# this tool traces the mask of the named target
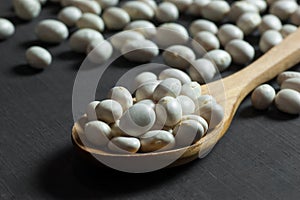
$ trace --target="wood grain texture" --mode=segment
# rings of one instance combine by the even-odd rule
[[[300,199],[300,139],[299,135],[300,125],[300,118],[278,112],[273,106],[268,112],[260,112],[252,109],[248,97],[241,105],[237,112],[232,124],[227,133],[217,145],[208,157],[174,169],[160,171],[148,174],[129,174],[108,170],[100,170],[81,160],[74,151],[70,136],[70,131],[73,124],[71,109],[72,88],[78,67],[82,61],[83,56],[71,53],[66,42],[57,46],[46,46],[55,58],[52,66],[42,72],[31,70],[25,63],[24,53],[27,47],[34,44],[40,44],[36,39],[32,31],[40,19],[54,18],[58,10],[57,6],[53,4],[47,5],[39,18],[28,23],[23,22],[14,17],[11,7],[11,1],[7,0],[0,4],[1,17],[9,17],[17,25],[16,34],[8,40],[0,42],[0,92],[0,117],[0,199],[103,199],[203,199],[208,200],[223,199],[264,199],[279,200],[283,199],[296,200]],[[107,90],[121,74],[130,68],[122,66],[115,66],[113,70],[106,73],[106,79],[101,81],[103,91]],[[232,73],[241,66],[235,66],[225,73]],[[98,97],[103,98],[106,94],[98,93]],[[292,70],[300,70],[299,65]],[[127,61],[121,60],[125,65]]]

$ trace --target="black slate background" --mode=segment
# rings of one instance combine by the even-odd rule
[[[70,138],[71,127],[73,123],[71,105],[72,89],[77,70],[85,56],[72,53],[66,42],[56,46],[51,46],[38,42],[33,32],[35,26],[39,20],[47,18],[55,18],[58,8],[55,4],[48,4],[37,19],[30,22],[24,22],[14,17],[10,1],[0,0],[0,16],[10,18],[16,25],[16,34],[10,39],[0,42],[0,128],[0,199],[135,199],[270,199],[274,200],[289,199],[300,199],[300,117],[280,113],[273,106],[268,112],[258,112],[251,108],[249,96],[241,105],[228,132],[205,159],[195,161],[187,165],[171,169],[145,174],[128,174],[105,169],[100,169],[83,162],[75,153]],[[32,45],[40,45],[48,48],[54,57],[53,65],[44,71],[37,71],[30,68],[26,65],[24,54],[25,50]],[[113,80],[129,68],[114,67],[108,74],[102,83],[104,91],[113,85]],[[98,96],[106,96],[103,91]],[[127,62],[121,59],[120,64]],[[293,69],[299,71],[299,66]]]

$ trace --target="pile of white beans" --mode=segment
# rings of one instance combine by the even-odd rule
[[[86,110],[87,122],[84,127],[84,136],[90,145],[103,149],[117,153],[133,153],[140,152],[145,153],[149,152],[166,150],[188,146],[198,141],[206,134],[209,129],[213,129],[222,121],[224,114],[223,108],[218,104],[212,96],[208,95],[201,95],[201,87],[199,83],[193,82],[187,74],[177,69],[169,68],[160,72],[158,76],[151,72],[143,72],[137,75],[133,84],[137,87],[133,96],[125,87],[119,86],[113,87],[108,94],[107,99],[100,101],[93,101],[88,105]]]
[[[250,0],[234,1],[230,4],[223,0],[164,0],[159,2],[152,0],[138,0],[122,2],[118,0],[48,0],[61,6],[57,19],[44,19],[35,26],[35,34],[40,41],[58,45],[68,39],[69,46],[74,52],[85,53],[90,61],[97,64],[103,64],[111,58],[115,50],[121,54],[130,61],[140,63],[149,62],[160,54],[160,49],[164,49],[162,56],[165,64],[175,69],[164,70],[157,76],[149,71],[141,74],[135,79],[137,88],[133,97],[125,87],[113,87],[107,100],[90,102],[86,113],[90,121],[85,128],[86,137],[93,144],[97,146],[106,146],[111,150],[121,152],[148,152],[188,145],[180,130],[194,130],[197,134],[192,137],[191,144],[204,136],[208,128],[214,128],[221,120],[224,114],[221,106],[215,102],[211,96],[201,95],[200,85],[212,81],[217,73],[225,71],[233,64],[241,66],[245,66],[252,62],[255,57],[255,48],[246,40],[250,35],[259,38],[257,45],[262,54],[281,42],[286,37],[295,31],[300,24],[300,8],[296,0]],[[274,101],[279,110],[292,114],[300,114],[299,79],[299,72],[285,72],[278,77],[282,90],[277,93],[270,85],[263,85],[254,90],[252,97],[253,106],[258,109],[266,109]],[[28,21],[38,17],[43,7],[47,5],[47,0],[13,0],[13,5],[16,16],[23,20]],[[32,46],[26,52],[26,58],[29,65],[34,68],[43,69],[50,65],[52,61],[52,56],[48,50],[39,46]],[[8,20],[0,17],[0,40],[7,39],[15,33],[15,26]],[[193,16],[195,20],[189,22],[188,28],[176,22],[182,14]],[[106,31],[118,31],[112,38],[106,38],[102,33]],[[216,118],[211,122],[211,113],[215,113]],[[75,31],[70,35],[69,29],[76,27]],[[163,115],[166,121],[162,122]]]

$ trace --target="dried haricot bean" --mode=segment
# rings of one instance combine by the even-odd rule
[[[290,17],[291,24],[292,23],[295,25],[299,26],[300,24],[300,5],[296,10]]]
[[[189,28],[189,31],[192,36],[193,36],[197,33],[201,31],[207,31],[212,33],[215,34],[218,32],[218,28],[213,22],[203,19],[198,19],[200,20],[196,20],[192,22]]]
[[[281,84],[281,89],[292,89],[296,91],[300,92],[300,78],[290,78],[286,80]]]
[[[200,55],[202,55],[207,51],[208,51],[221,48],[220,47],[220,44],[218,39],[215,35],[210,32],[206,31],[202,31],[195,34],[192,42],[192,46],[195,51],[196,52]]]
[[[255,31],[256,28],[260,25],[261,21],[261,16],[257,13],[253,13],[249,12],[251,13],[245,13],[240,16],[236,23],[239,28],[243,31],[244,35],[248,35]]]
[[[275,104],[278,109],[283,112],[291,114],[300,114],[300,93],[294,90],[290,89],[281,89],[277,94],[275,98]]]
[[[258,8],[259,12],[262,13],[267,9],[267,4],[265,0],[245,0],[245,1],[250,3],[254,5]]]
[[[176,97],[176,100],[180,103],[182,110],[182,115],[186,115],[191,114],[195,112],[195,105],[193,101],[190,97],[182,95],[180,95]]]
[[[41,9],[41,3],[36,0],[13,0],[13,4],[14,10],[17,16],[22,19],[25,20],[32,20],[32,19],[37,17],[40,13]]]
[[[194,61],[193,60],[190,67],[188,71],[190,76],[193,81],[196,81],[200,83],[206,83],[212,80],[216,73],[216,69],[214,65],[210,60],[206,59],[198,59]]]
[[[131,30],[136,31],[142,34],[145,38],[149,39],[153,38],[156,34],[156,28],[153,23],[150,22],[145,20],[137,20],[128,24],[124,29],[125,30]]]
[[[168,47],[163,53],[163,58],[165,63],[170,66],[173,67],[181,69],[185,69],[189,67],[191,62],[191,61],[195,60],[196,57],[193,51],[193,50],[186,46],[180,45],[175,45]]]
[[[109,92],[107,97],[116,101],[119,102],[122,107],[123,111],[124,112],[130,108],[133,104],[133,99],[131,94],[125,87],[119,86],[114,86]]]
[[[285,71],[278,75],[277,80],[278,85],[280,85],[286,80],[292,78],[300,78],[300,72],[290,71]]]
[[[116,6],[119,2],[119,0],[96,0],[100,5],[102,9],[105,9],[109,7]]]
[[[68,37],[69,33],[68,29],[65,24],[57,20],[49,19],[45,19],[47,20],[43,20],[36,26],[35,31],[36,34],[38,38],[42,41],[52,43],[59,43],[66,39]]]
[[[193,4],[190,4],[187,10],[187,14],[189,14],[195,16],[201,16],[202,14],[202,12],[201,12],[203,8],[204,7],[212,0],[195,0],[191,3]]]
[[[153,93],[153,100],[158,101],[164,97],[169,96],[173,97],[177,97],[179,94],[181,90],[181,83],[178,79],[172,78],[167,78],[159,83],[155,89]]]
[[[230,24],[225,24],[221,26],[217,34],[217,35],[219,39],[221,44],[225,47],[226,44],[232,40],[237,39],[243,39],[244,35],[242,30],[238,27],[234,25]]]
[[[114,137],[108,144],[108,148],[114,152],[121,153],[135,153],[139,150],[140,146],[140,142],[139,139],[131,137]]]
[[[199,108],[200,107],[206,104],[212,102],[210,103],[216,104],[216,101],[214,97],[210,95],[201,95],[195,100],[194,100],[196,107],[196,112],[194,113],[197,113],[197,111]]]
[[[85,1],[87,0],[71,0],[70,5],[77,7],[84,13],[92,13],[98,15],[100,14],[102,10],[99,3],[93,0]]]
[[[298,27],[295,26],[290,24],[286,24],[281,28],[280,32],[283,38],[284,38],[296,31]]]
[[[111,134],[113,137],[124,136],[128,136],[125,132],[121,130],[119,125],[120,121],[121,120],[117,120],[116,122],[110,125],[111,129]]]
[[[157,80],[157,76],[154,73],[150,72],[143,72],[139,74],[134,78],[134,80],[133,84],[135,89],[142,85],[143,84],[150,81],[155,81]]]
[[[201,88],[200,84],[199,84],[196,82],[191,82],[187,83],[183,85],[182,86],[180,93],[180,95],[184,95],[189,97],[195,102],[201,95]]]
[[[66,25],[70,27],[75,25],[76,21],[82,16],[82,13],[80,9],[76,7],[72,6],[68,6],[70,7],[66,7],[61,10],[58,15],[58,19],[64,23]]]
[[[140,101],[139,101],[135,104],[140,104],[138,103],[144,104],[151,107],[153,110],[155,107],[155,103],[150,99],[145,99]]]
[[[173,45],[179,45],[186,44],[189,38],[189,36],[187,30],[181,25],[176,23],[167,23],[160,25],[157,30],[156,41],[157,45],[163,47],[167,47]]]
[[[122,31],[114,35],[110,38],[110,40],[114,48],[118,50],[121,50],[124,44],[127,42],[131,40],[139,40],[137,41],[145,40],[144,36],[140,33],[132,30],[128,30],[126,31]]]
[[[269,30],[265,32],[264,32],[260,39],[259,44],[260,49],[262,52],[266,52],[267,51],[281,42],[283,39],[281,35],[278,31],[274,30]]]
[[[259,25],[258,29],[261,34],[268,30],[275,30],[279,31],[282,27],[282,24],[280,20],[277,16],[270,14],[266,14],[268,15],[264,15],[262,18],[261,24]]]
[[[140,137],[141,147],[140,149],[141,151],[146,153],[147,152],[159,151],[163,151],[171,149],[175,146],[175,139],[174,137],[170,132],[162,130],[153,130],[151,131],[150,131],[141,136]]]
[[[178,79],[181,83],[182,84],[188,83],[191,82],[191,79],[187,74],[180,70],[171,68],[170,68],[163,70],[159,75],[159,80],[164,80],[168,78],[173,78]]]
[[[128,135],[136,137],[140,136],[150,130],[153,125],[154,125],[156,118],[156,116],[154,110],[149,106],[145,104],[135,104],[127,110],[123,115],[120,120],[119,126],[121,130],[125,132]]]
[[[102,19],[98,15],[91,13],[84,13],[78,21],[77,19],[76,26],[81,29],[84,28],[88,28],[96,30],[100,32],[102,32],[104,29],[104,23]]]
[[[124,28],[130,21],[130,17],[127,12],[123,9],[116,7],[111,7],[107,9],[106,9],[103,14],[102,17],[105,24],[108,29],[113,30],[120,30]]]
[[[197,121],[193,120],[183,120],[185,121],[181,121],[174,129],[173,133],[175,136],[176,141],[176,145],[177,147],[181,147],[188,146],[200,140],[200,139],[205,133],[203,126]]]
[[[176,0],[163,0],[166,2],[170,2],[176,5],[176,6],[180,12],[184,12],[189,6],[194,1],[192,0],[178,0],[180,1]]]
[[[95,40],[102,41],[103,39],[103,38],[102,34],[95,30],[84,28],[86,29],[82,29],[78,30],[72,34],[70,38],[69,43],[70,46],[73,51],[81,53],[85,53],[89,44],[93,41]]]
[[[8,20],[4,18],[0,18],[0,40],[2,40],[6,39],[11,36],[15,33],[15,28],[13,24]]]
[[[270,6],[269,12],[277,16],[282,20],[286,20],[297,10],[298,6],[297,2],[293,1],[278,1],[276,2]]]
[[[173,3],[168,2],[164,2],[160,4],[159,5],[157,9],[156,8],[155,16],[158,21],[163,22],[172,22],[177,20],[179,16],[179,12],[177,8]]]
[[[50,53],[45,49],[41,47],[37,46],[34,46],[27,49],[26,54],[26,58],[29,65],[34,68],[41,69],[48,67],[51,63],[52,61],[52,57]]]
[[[267,84],[265,84],[258,86],[252,93],[251,98],[252,106],[257,109],[260,110],[264,110],[268,108],[271,105],[275,98],[276,94],[276,93],[273,87]]]
[[[154,12],[152,8],[145,3],[144,2],[136,1],[127,1],[122,7],[129,15],[132,21],[133,20],[137,20],[141,19],[148,20],[152,19],[154,16]]]
[[[229,4],[225,1],[218,0],[214,0],[209,3],[204,7],[203,6],[202,13],[203,17],[209,20],[214,21],[222,21],[226,15],[227,15],[230,10],[230,8]]]
[[[99,101],[93,101],[89,103],[86,109],[86,113],[87,115],[88,121],[93,121],[97,120],[97,116],[95,108],[96,108],[96,106],[101,102]]]
[[[105,123],[101,121],[92,121],[87,123],[86,122],[84,130],[86,138],[91,144],[98,146],[102,146],[107,145],[107,144],[112,136],[111,133],[111,128]]]
[[[172,127],[178,123],[181,120],[182,116],[182,109],[180,104],[174,97],[168,96],[164,96],[166,97],[161,98],[158,103],[157,103],[155,108],[156,116],[158,121],[165,126]]]
[[[182,116],[182,117],[181,121],[190,120],[194,120],[198,122],[202,125],[203,128],[205,133],[207,132],[208,128],[208,124],[206,120],[200,116],[199,115],[195,115],[191,114],[193,115],[186,115]]]
[[[136,96],[136,100],[139,101],[146,99],[152,99],[153,94],[155,89],[159,83],[159,81],[148,81],[144,83],[139,87],[138,87],[135,93]]]
[[[231,21],[235,22],[242,14],[250,12],[257,13],[259,12],[257,7],[254,5],[246,1],[235,1],[231,6],[230,12],[229,12],[228,16]]]
[[[211,60],[217,67],[220,72],[224,71],[225,70],[230,66],[232,59],[229,53],[223,50],[214,50],[210,51],[206,54],[205,54],[204,58]]]
[[[129,40],[131,41],[127,41],[122,47],[121,52],[124,57],[130,61],[137,62],[147,62],[151,61],[154,57],[158,56],[159,52],[159,48],[158,47],[155,43],[150,40]]]
[[[238,64],[245,65],[252,61],[255,55],[255,51],[252,45],[251,46],[248,42],[238,39],[234,39],[236,40],[231,40],[230,42],[226,44],[225,49],[231,56],[232,57],[232,61]]]
[[[95,40],[91,41],[87,47],[86,53],[88,54],[87,58],[92,62],[98,64],[102,64],[108,60],[112,55],[113,51],[113,48],[111,44],[106,40],[101,39],[99,40]]]
[[[108,100],[104,100],[99,103],[95,108],[98,120],[105,121],[103,122],[109,123],[107,124],[113,123],[117,120],[120,119],[123,113],[123,111],[122,107],[119,102],[109,99]]]

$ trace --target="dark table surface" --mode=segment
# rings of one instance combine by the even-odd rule
[[[73,83],[80,64],[85,56],[71,53],[66,41],[59,45],[46,45],[36,40],[33,29],[40,19],[55,18],[59,8],[53,4],[48,4],[37,19],[30,22],[24,22],[14,17],[10,1],[0,0],[0,16],[10,18],[16,25],[16,34],[7,40],[0,42],[0,125],[1,129],[0,140],[0,199],[73,199],[80,198],[103,199],[234,199],[300,199],[300,118],[278,112],[274,107],[265,112],[255,111],[251,106],[249,97],[242,103],[227,133],[207,157],[184,166],[145,174],[129,174],[95,167],[83,162],[74,151],[70,136],[73,121],[71,108]],[[54,57],[52,66],[43,71],[37,71],[30,68],[26,65],[24,55],[25,49],[32,45],[41,45],[48,48]],[[115,74],[119,75],[130,68],[115,68],[104,80],[106,90],[113,85]],[[299,66],[293,69],[299,71]]]

